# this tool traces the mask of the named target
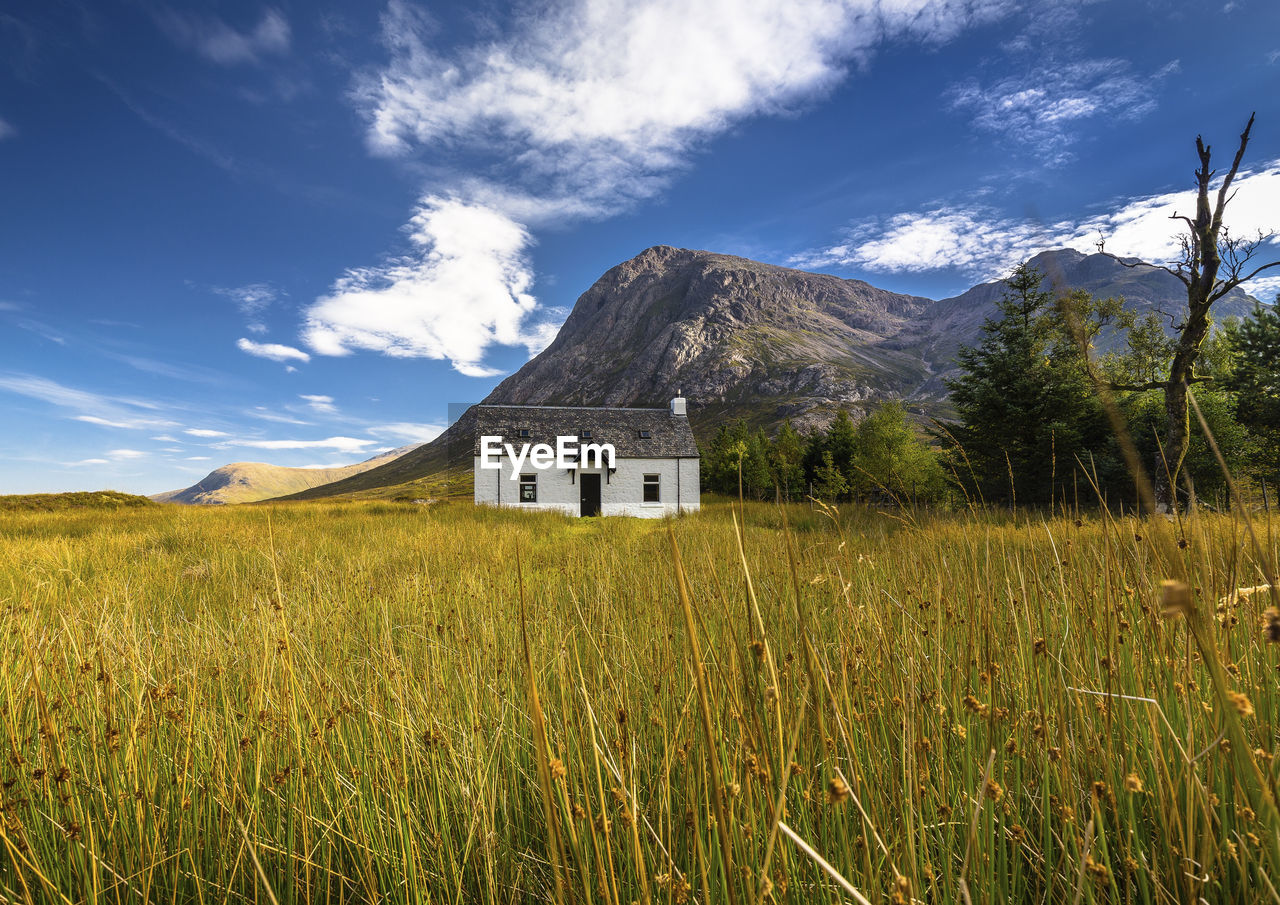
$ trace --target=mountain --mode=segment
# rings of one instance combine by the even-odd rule
[[[418,445],[410,445],[379,454],[358,464],[329,468],[292,468],[260,463],[232,463],[216,469],[199,482],[187,488],[153,495],[153,501],[189,504],[223,504],[252,502],[281,496],[333,483],[383,465],[416,449]]]
[[[1087,255],[1071,249],[1058,249],[1040,253],[1029,260],[1027,264],[1046,276],[1045,286],[1057,289],[1084,289],[1098,298],[1123,297],[1130,307],[1140,312],[1168,312],[1174,315],[1186,306],[1185,286],[1175,277],[1166,271],[1148,266],[1124,266],[1141,264],[1137,258],[1123,259],[1125,263],[1100,253]],[[915,327],[920,354],[936,365],[937,375],[921,388],[921,395],[932,396],[945,394],[944,378],[955,375],[954,358],[960,346],[974,344],[978,341],[983,320],[996,314],[995,304],[1005,289],[1001,280],[976,285],[960,295],[934,302],[926,317]],[[1213,309],[1215,320],[1249,315],[1257,301],[1238,287],[1216,303]],[[1115,342],[1104,335],[1099,345],[1106,347]],[[1171,324],[1167,321],[1166,331],[1172,333]]]
[[[898,337],[926,314],[932,300],[890,292],[860,281],[778,267],[738,257],[659,246],[609,270],[581,296],[550,346],[493,390],[486,403],[596,405],[664,405],[679,389],[694,403],[694,423],[735,415],[771,424],[887,396],[902,395],[928,378],[930,364],[897,342]]]
[[[662,406],[680,389],[687,398],[694,431],[705,436],[727,419],[740,417],[769,429],[789,418],[798,424],[824,423],[842,406],[856,412],[885,399],[903,399],[919,414],[946,414],[946,376],[953,373],[956,349],[978,341],[983,320],[993,315],[1004,285],[998,281],[980,284],[957,296],[939,301],[882,290],[862,281],[800,271],[722,254],[656,246],[609,270],[579,298],[552,344],[493,389],[485,403]],[[1061,249],[1044,252],[1031,260],[1054,287],[1085,289],[1101,297],[1123,295],[1138,311],[1178,310],[1186,304],[1182,284],[1169,273],[1150,267],[1129,268],[1107,256]],[[292,498],[313,498],[361,492],[470,468],[470,423],[465,415],[440,437],[401,458],[330,485],[305,490]],[[1215,306],[1218,318],[1251,311],[1253,300],[1238,289]]]

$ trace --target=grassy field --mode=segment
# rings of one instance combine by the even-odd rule
[[[670,523],[572,519],[442,505],[344,503],[189,510],[169,506],[0,514],[0,902],[761,902],[1280,902],[1280,823],[1275,810],[1279,648],[1263,632],[1269,592],[1231,593],[1261,583],[1277,547],[1263,516],[1254,547],[1243,523],[1226,515],[1157,522],[956,516],[914,522],[877,514],[787,509],[747,504],[740,546],[728,503]]]

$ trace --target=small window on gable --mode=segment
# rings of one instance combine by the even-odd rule
[[[535,472],[530,474],[521,474],[520,478],[519,493],[519,499],[521,503],[537,503],[537,476]]]
[[[656,474],[645,474],[643,477],[643,502],[648,503],[655,503],[660,502],[660,475]]]
[[[522,428],[518,430],[518,435],[520,439],[526,439],[530,437],[530,429],[526,428]]]
[[[593,435],[592,429],[582,429],[580,432],[580,439],[592,439]]]
[[[638,439],[651,439],[651,432],[648,430],[638,430]]]

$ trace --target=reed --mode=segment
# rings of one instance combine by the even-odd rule
[[[866,510],[710,502],[701,513],[665,523],[374,503],[195,509],[160,507],[4,513],[0,532],[0,902],[663,902],[1001,902],[1280,903],[1280,821],[1276,814],[1280,655],[1270,591],[1275,532],[1257,516],[1193,514],[1178,524],[1100,515],[1077,520],[971,511],[903,519]]]

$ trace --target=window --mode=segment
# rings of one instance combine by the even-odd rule
[[[651,432],[648,430],[638,430],[638,439],[651,439]]]
[[[648,503],[655,503],[660,502],[660,475],[656,474],[645,474],[643,477],[643,502]]]
[[[530,437],[530,430],[527,428],[522,428],[518,430],[518,436],[522,439],[526,439]]]
[[[592,439],[593,435],[593,431],[590,429],[582,429],[580,432],[580,439]]]
[[[537,476],[535,472],[532,474],[520,474],[519,499],[521,503],[537,503]]]

